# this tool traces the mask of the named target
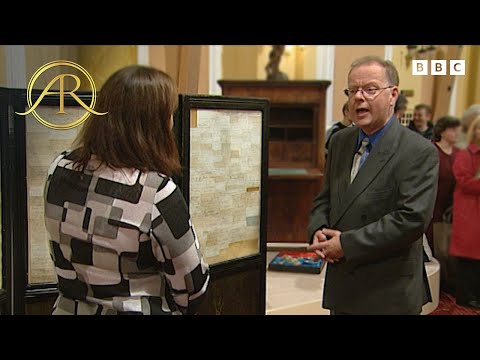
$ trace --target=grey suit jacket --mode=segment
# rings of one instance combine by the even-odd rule
[[[396,118],[373,148],[354,180],[350,185],[350,173],[359,131],[356,127],[344,129],[333,136],[328,154],[323,191],[315,198],[308,228],[308,235],[311,243],[316,231],[324,226],[342,231],[340,239],[345,255],[339,262],[327,265],[323,302],[323,306],[338,312],[361,314],[420,314],[422,305],[428,301],[430,294],[423,259],[422,236],[432,217],[437,188],[438,169],[439,163],[437,151],[432,143],[401,125]]]

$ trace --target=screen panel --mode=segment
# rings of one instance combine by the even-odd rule
[[[262,164],[262,112],[257,110],[191,109],[190,114],[190,194],[189,202],[192,220],[203,252],[207,260],[211,265],[260,253],[261,180]]]
[[[54,270],[53,263],[50,257],[48,239],[44,221],[44,202],[43,195],[48,167],[55,157],[63,151],[71,148],[72,143],[80,130],[82,126],[78,126],[72,129],[62,130],[49,128],[42,124],[30,113],[25,119],[26,135],[26,158],[28,229],[28,284],[49,283],[56,283],[57,279]],[[86,111],[80,106],[71,106],[65,107],[66,114],[59,114],[59,106],[38,106],[35,111],[43,118],[54,124],[64,124],[69,123],[81,117]],[[28,106],[25,111],[29,110]]]

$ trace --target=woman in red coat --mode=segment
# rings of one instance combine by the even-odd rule
[[[458,152],[453,165],[453,171],[456,181],[453,205],[453,213],[452,234],[450,246],[450,255],[457,257],[457,277],[456,302],[460,305],[467,305],[480,308],[480,117],[477,117],[471,124],[467,134],[468,147]]]

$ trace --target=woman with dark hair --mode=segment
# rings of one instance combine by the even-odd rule
[[[453,276],[453,269],[447,274],[447,261],[449,244],[438,244],[434,243],[433,224],[437,222],[443,222],[443,216],[446,210],[452,206],[455,183],[455,179],[452,170],[452,166],[456,155],[459,150],[455,145],[458,140],[460,133],[461,124],[459,119],[451,116],[446,116],[439,119],[434,126],[434,143],[438,151],[439,159],[439,172],[437,193],[433,216],[432,220],[427,230],[426,235],[434,256],[438,259],[442,267],[441,286],[442,290],[453,292],[453,281],[447,280]],[[450,269],[453,266],[449,265]]]
[[[55,302],[53,314],[194,314],[196,306],[204,299],[209,279],[209,268],[203,258],[184,198],[171,177],[181,169],[173,131],[173,114],[177,105],[177,94],[174,82],[166,73],[149,67],[133,65],[116,71],[105,83],[99,94],[96,109],[109,114],[102,116],[94,116],[81,128],[74,151],[65,151],[55,159],[49,168],[45,191],[45,220],[51,252],[58,280],[59,296]]]

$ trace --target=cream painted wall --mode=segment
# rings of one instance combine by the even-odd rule
[[[263,46],[259,46],[257,62],[258,66],[257,67],[257,74],[255,79],[258,80],[266,80],[267,74],[265,68],[268,63],[269,59],[269,54],[271,50],[271,45],[261,45]],[[283,72],[283,65],[284,65],[281,61],[280,66],[280,68]]]
[[[180,46],[178,45],[166,45],[168,46],[164,46],[165,50],[165,70],[172,78],[177,79],[178,77],[179,62],[179,58]]]
[[[467,83],[468,78],[467,76],[468,72],[466,71],[466,76],[457,76],[456,81],[456,95],[455,112],[454,116],[461,118],[463,113],[470,105],[467,98]],[[473,46],[467,45],[469,46],[464,46],[462,54],[462,59],[465,59],[466,63],[466,67],[467,69],[470,62],[470,54],[472,47]]]
[[[209,45],[156,45],[149,47],[149,55],[150,65],[163,71],[170,75],[174,80],[181,93],[196,94],[208,94],[209,84]]]
[[[296,73],[295,74],[296,64],[296,50],[295,46],[291,45],[287,45],[286,47],[280,63],[280,70],[285,73],[288,77],[289,80],[297,80]],[[267,65],[268,61],[264,63],[264,66]]]
[[[49,62],[59,60],[67,60],[77,62],[78,60],[78,46],[74,45],[25,45],[26,70],[28,79],[42,66]]]
[[[480,45],[467,45],[463,47],[461,59],[464,59],[466,63],[466,71],[465,76],[456,76],[457,97],[456,101],[455,114],[457,117],[461,117],[464,111],[473,104],[480,104]]]
[[[334,77],[331,85],[333,89],[333,121],[340,121],[343,117],[341,109],[342,109],[343,105],[347,99],[342,90],[347,87],[347,78],[351,63],[356,59],[363,56],[374,55],[384,58],[385,47],[382,45],[337,45],[335,48],[335,54]],[[330,122],[328,118],[326,122]]]
[[[78,63],[78,47],[75,45],[25,45],[25,57],[26,77],[27,85],[33,74],[42,66],[49,62],[61,60],[67,60]],[[63,72],[64,67],[54,67],[44,72],[36,81],[34,87],[37,89],[44,89],[53,78]],[[66,76],[65,81],[65,86],[71,89],[74,84],[74,80]],[[59,81],[53,84],[52,89],[59,90]],[[79,76],[82,82],[87,79],[83,77],[78,72],[73,73]]]
[[[290,80],[315,80],[316,72],[316,51],[315,46],[301,45],[286,46],[290,50],[285,53],[285,65],[280,67],[282,71],[286,72]]]
[[[301,50],[303,53],[304,64],[303,69],[303,79],[306,80],[317,80],[316,77],[316,46],[310,45],[305,45]],[[323,79],[318,79],[321,80],[325,80]]]
[[[77,63],[86,69],[94,79],[97,90],[101,87],[108,76],[121,67],[132,64],[137,63],[137,50],[135,45],[122,46],[82,45],[25,45],[25,70],[27,83],[35,72],[42,66],[49,62],[59,60],[69,60]],[[62,68],[52,68],[40,76],[35,84],[35,88],[40,89],[44,88],[54,76],[60,74]],[[1,69],[5,69],[5,55],[3,47],[0,54],[0,81],[6,84],[6,71]],[[81,85],[80,90],[90,90],[89,84],[80,72],[72,72],[81,78]],[[74,85],[74,81],[70,78],[66,78],[66,85],[69,89]],[[53,89],[58,89],[58,81],[53,85]]]
[[[164,45],[150,45],[149,48],[149,65],[163,71],[166,71],[166,50]]]
[[[78,63],[88,71],[94,80],[97,89],[100,89],[109,76],[113,74],[116,71],[123,67],[137,63],[137,49],[136,45],[80,45],[78,48]],[[81,89],[86,91],[91,90],[87,87],[82,87]]]
[[[470,50],[468,55],[468,59],[466,62],[466,89],[465,108],[467,108],[473,104],[480,104],[480,45],[475,45],[473,46],[469,46]]]
[[[223,69],[222,74],[222,79],[233,80],[253,80],[257,79],[257,66],[259,66],[258,55],[263,51],[262,46],[256,45],[224,45],[222,55],[222,65]],[[268,60],[263,63],[263,67],[267,64]],[[263,80],[265,78],[264,74]]]
[[[419,103],[422,102],[425,96],[422,97],[423,80],[423,76],[413,76],[412,74],[411,63],[408,67],[405,57],[407,53],[406,45],[394,45],[393,48],[393,56],[392,61],[396,67],[398,71],[400,80],[399,85],[400,90],[413,90],[413,97],[407,97],[408,101],[408,111],[413,111],[414,106]]]
[[[201,47],[200,66],[198,90],[198,94],[203,94],[208,95],[209,93],[209,45],[202,45]]]

